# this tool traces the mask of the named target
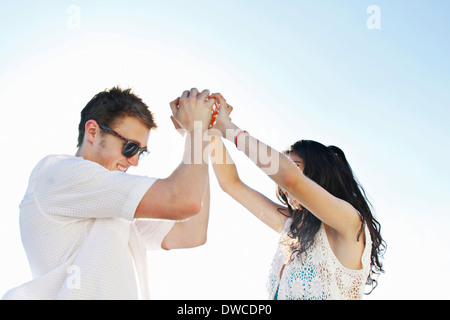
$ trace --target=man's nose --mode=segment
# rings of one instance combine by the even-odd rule
[[[134,166],[138,166],[139,162],[139,153],[137,153],[137,154],[129,158],[127,158],[127,162],[131,165]]]

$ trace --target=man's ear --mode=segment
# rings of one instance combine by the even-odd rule
[[[99,127],[98,123],[94,120],[90,119],[92,120],[88,120],[85,124],[85,136],[88,141],[92,143],[94,142],[97,137],[98,137],[100,128]]]

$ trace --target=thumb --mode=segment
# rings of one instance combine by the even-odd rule
[[[180,97],[179,97],[174,100],[170,102],[170,107],[172,111],[172,114],[176,114],[179,108]]]
[[[232,105],[226,104],[225,108],[224,108],[228,115],[230,115],[233,110],[233,107],[231,106]]]

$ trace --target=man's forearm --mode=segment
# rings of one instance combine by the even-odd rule
[[[202,202],[207,185],[208,163],[208,154],[207,150],[209,142],[204,139],[204,131],[199,127],[188,133],[186,137],[182,162],[171,176],[171,178],[174,184],[174,190],[177,190],[177,201],[180,201],[189,205],[197,206],[200,212]]]
[[[182,221],[178,221],[164,239],[161,247],[165,249],[190,248],[205,244],[207,237],[208,222],[209,218],[210,201],[209,178],[207,176],[206,190],[201,209],[199,213],[192,217]]]

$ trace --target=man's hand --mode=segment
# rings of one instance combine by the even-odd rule
[[[173,120],[175,127],[179,126],[184,129],[190,132],[194,131],[194,122],[201,122],[203,132],[207,130],[211,119],[211,109],[216,101],[214,98],[209,98],[209,90],[204,90],[198,96],[198,91],[195,87],[189,91],[185,90],[181,96],[170,103],[170,106],[172,110]]]

